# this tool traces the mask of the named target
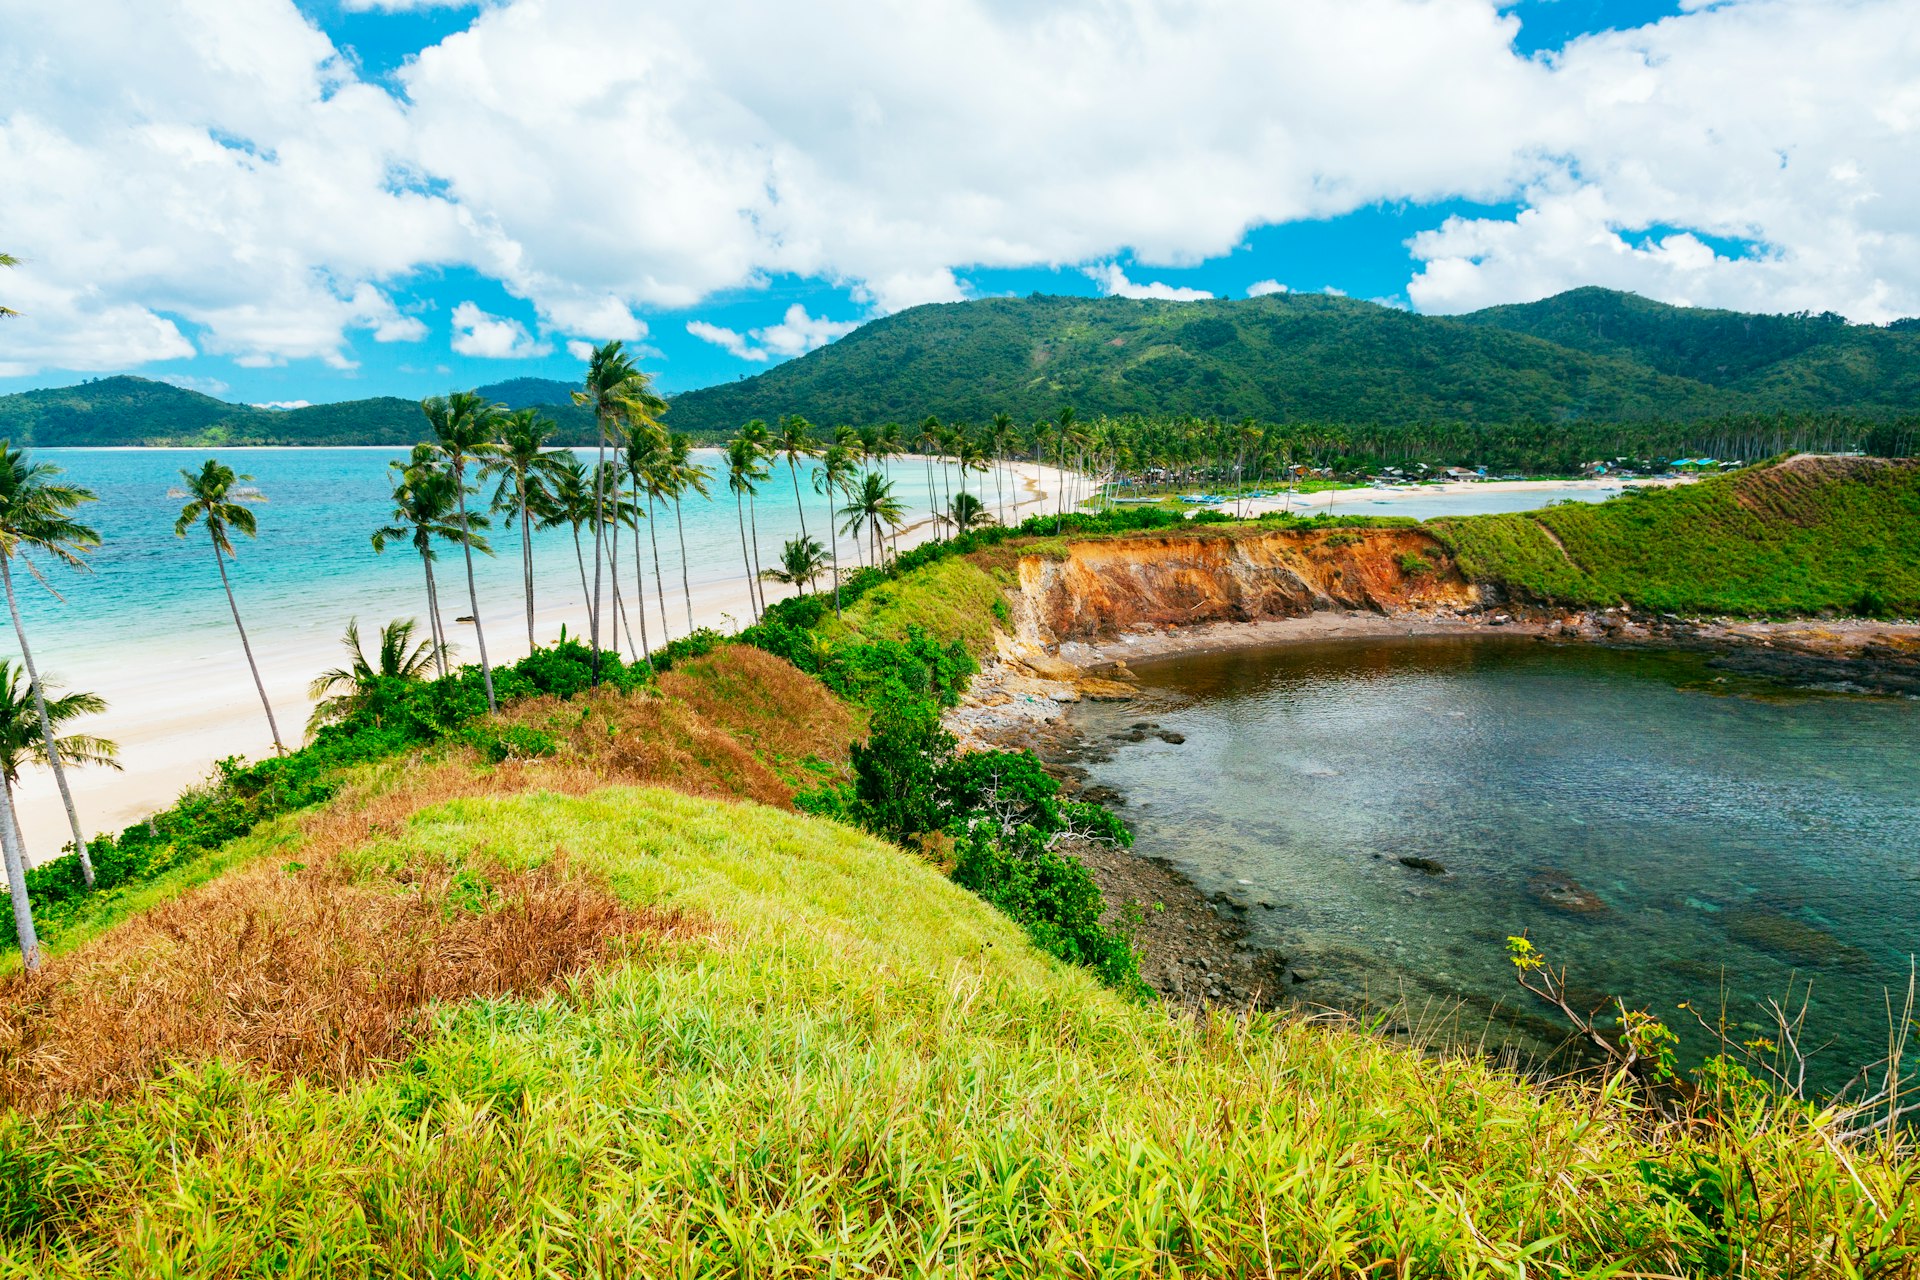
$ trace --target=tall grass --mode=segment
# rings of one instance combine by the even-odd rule
[[[0,1222],[14,1267],[45,1275],[580,1275],[908,1274],[1537,1276],[1738,1274],[1753,1277],[1899,1274],[1913,1262],[1916,1166],[1903,1156],[1836,1153],[1791,1124],[1757,1118],[1737,1128],[1659,1119],[1626,1093],[1579,1085],[1547,1091],[1478,1061],[1422,1056],[1328,1020],[1187,1020],[1128,1003],[1030,949],[1008,921],[897,849],[817,819],[657,791],[612,790],[585,797],[521,796],[454,801],[349,858],[363,876],[483,855],[507,869],[543,866],[560,850],[632,901],[719,919],[728,931],[535,999],[491,999],[441,1009],[433,1036],[387,1073],[338,1089],[221,1066],[175,1071],[138,1098],[79,1112],[0,1121]]]

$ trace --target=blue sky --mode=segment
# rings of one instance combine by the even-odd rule
[[[1890,173],[1915,141],[1913,121],[1848,130],[1847,96],[1883,102],[1903,54],[1891,40],[1883,78],[1861,60],[1899,8],[1866,0],[1839,16],[1811,0],[1523,0],[1519,3],[1300,0],[1292,13],[1249,0],[1215,18],[1148,2],[1131,13],[1140,30],[1113,32],[1117,11],[1061,0],[1010,17],[978,0],[956,0],[938,19],[816,24],[834,46],[790,58],[792,11],[735,0],[713,21],[590,0],[465,5],[416,0],[254,0],[209,27],[154,0],[127,13],[126,50],[94,51],[99,82],[45,72],[89,32],[38,14],[0,69],[1,152],[26,178],[34,213],[0,211],[0,247],[23,257],[0,296],[23,313],[0,334],[1,393],[130,370],[245,402],[317,402],[385,393],[410,397],[519,376],[577,378],[583,342],[628,338],[669,393],[756,373],[871,318],[920,301],[1031,293],[1246,297],[1251,289],[1329,290],[1427,312],[1455,312],[1597,282],[1682,302],[1770,310],[1830,307],[1867,321],[1920,309],[1920,272]],[[1726,86],[1766,81],[1758,60],[1786,41],[1815,92],[1799,103],[1733,98]],[[1834,246],[1832,209],[1850,210],[1852,242]],[[617,38],[605,33],[608,12],[632,15]]]

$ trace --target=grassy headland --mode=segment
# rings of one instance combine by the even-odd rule
[[[1798,457],[1664,490],[1634,490],[1622,498],[1599,504],[1570,503],[1535,512],[1436,520],[1427,525],[1452,547],[1465,573],[1526,601],[1587,607],[1623,604],[1686,615],[1788,616],[1834,612],[1875,616],[1920,615],[1920,463],[1903,460]]]
[[[16,1274],[372,1275],[869,1274],[1899,1275],[1919,1258],[1920,1164],[1905,1145],[1839,1145],[1829,1119],[1723,1073],[1677,1101],[1622,1077],[1542,1084],[1472,1057],[1422,1053],[1335,1018],[1174,1019],[1034,945],[1058,936],[1019,923],[954,882],[963,870],[1038,854],[1029,841],[968,862],[973,830],[920,853],[789,805],[800,800],[871,821],[876,765],[915,788],[918,744],[924,707],[950,699],[1002,584],[993,567],[954,554],[1014,548],[1006,530],[903,556],[907,574],[855,578],[840,621],[820,598],[785,607],[739,644],[687,643],[658,679],[613,666],[611,690],[585,692],[576,658],[557,652],[495,673],[513,703],[499,719],[475,711],[471,679],[382,691],[360,719],[292,758],[242,770],[157,825],[119,900],[75,896],[45,972],[0,991],[0,1256]],[[1062,521],[1062,536],[1189,523],[1145,512]],[[1026,777],[1017,815],[1029,829],[1058,803]],[[967,769],[939,763],[939,786],[967,786]]]

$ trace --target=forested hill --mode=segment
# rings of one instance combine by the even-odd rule
[[[1372,303],[1323,295],[1273,295],[1247,300],[1181,302],[1036,296],[923,306],[869,324],[835,343],[759,376],[674,397],[674,424],[693,432],[730,429],[745,419],[795,411],[824,424],[914,420],[927,414],[976,422],[1002,410],[1022,420],[1047,417],[1069,402],[1080,412],[1360,423],[1685,420],[1748,413],[1848,411],[1879,415],[1910,409],[1920,372],[1920,330],[1849,325],[1826,318],[1761,316],[1673,307],[1606,290],[1582,289],[1542,302],[1451,318],[1420,316]]]
[[[1492,308],[1460,317],[1419,316],[1373,303],[1317,294],[1190,302],[1032,296],[923,306],[872,322],[834,343],[757,376],[674,396],[669,425],[704,439],[728,433],[750,418],[799,413],[824,426],[940,419],[981,422],[1002,411],[1023,422],[1049,418],[1069,403],[1084,417],[1129,414],[1351,425],[1690,422],[1752,414],[1845,414],[1887,419],[1920,406],[1920,320],[1879,327],[1848,324],[1837,316],[1772,316],[1676,307],[1591,287],[1535,303]],[[76,386],[0,397],[0,437],[27,444],[403,444],[419,438],[423,425],[416,401],[383,397],[287,410],[260,410],[138,377],[109,377]],[[478,389],[512,408],[542,406],[561,424],[566,443],[590,442],[591,418],[569,402],[569,384],[522,377]]]
[[[417,400],[381,397],[279,410],[232,403],[166,383],[132,376],[115,376],[67,387],[0,396],[0,437],[19,445],[64,446],[183,445],[206,447],[255,444],[292,445],[407,445],[421,438],[426,426]],[[562,442],[590,443],[592,432],[590,415],[566,402],[567,386],[550,380],[518,379],[477,390],[513,408],[540,406],[562,426]]]

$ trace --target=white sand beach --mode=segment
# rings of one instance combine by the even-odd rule
[[[216,761],[235,755],[257,760],[273,752],[266,719],[234,633],[230,629],[206,643],[87,659],[64,658],[44,641],[35,647],[43,668],[57,672],[66,687],[91,689],[107,699],[110,712],[89,728],[119,742],[122,771],[93,768],[69,770],[69,783],[87,835],[119,830],[172,803],[183,789],[209,778]],[[346,660],[337,636],[321,640],[276,634],[271,618],[248,618],[249,634],[283,739],[291,747],[301,743],[312,705],[307,688],[316,675]],[[21,823],[32,862],[46,861],[72,838],[51,775],[34,768],[24,776],[18,793]],[[730,632],[752,622],[747,583],[733,564],[705,568],[732,575],[691,588],[695,625]],[[587,616],[578,581],[562,576],[538,584],[535,632],[541,643],[582,632]],[[521,599],[496,595],[482,597],[489,657],[496,664],[524,657],[528,648]],[[1018,484],[1006,487],[1010,523],[1040,512],[1060,489],[1055,469],[1021,462],[1008,467]],[[472,625],[453,623],[469,609],[454,560],[442,565],[442,602],[461,662],[477,662]],[[666,611],[672,638],[687,634],[686,609],[675,564],[666,565]],[[902,551],[934,536],[933,522],[925,517],[901,530],[898,543]],[[648,602],[652,643],[660,644],[658,596]],[[851,539],[841,538],[843,570],[855,567]],[[771,601],[792,593],[791,589],[769,582],[765,598]],[[375,620],[363,617],[363,643],[372,648]],[[631,591],[632,569],[622,556],[623,591]],[[341,600],[342,620],[354,610],[352,600]],[[989,512],[996,508],[991,484],[986,489]]]

